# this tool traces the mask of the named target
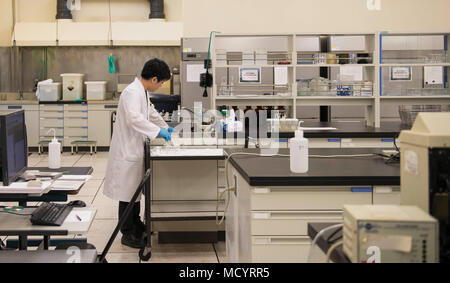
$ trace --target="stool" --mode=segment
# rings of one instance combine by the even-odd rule
[[[97,141],[81,140],[76,140],[71,142],[71,152],[72,156],[74,154],[73,147],[75,146],[76,153],[78,153],[78,146],[83,146],[85,145],[90,147],[90,155],[94,154],[93,153],[93,149],[94,147],[94,152],[97,153]]]
[[[52,142],[51,140],[41,140],[40,142],[39,140],[38,147],[38,154],[40,155],[42,155],[40,154],[44,152],[44,146],[47,146],[48,148],[48,144]],[[62,141],[60,140],[57,141],[61,144],[61,153],[63,152]]]

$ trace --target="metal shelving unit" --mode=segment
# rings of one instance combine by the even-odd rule
[[[448,88],[450,60],[447,51],[449,33],[395,34],[382,32],[378,33],[300,34],[214,35],[212,53],[212,70],[214,78],[219,74],[229,76],[232,72],[235,77],[241,68],[260,68],[261,72],[274,73],[277,67],[284,67],[287,74],[287,84],[279,85],[266,83],[241,85],[228,79],[226,85],[215,79],[213,84],[212,105],[214,109],[220,106],[286,106],[291,108],[290,118],[297,117],[297,106],[364,106],[366,110],[366,125],[380,127],[380,108],[384,105],[407,104],[407,105],[426,104],[436,105],[443,104],[450,104],[450,90],[448,96],[439,94],[432,95],[433,90],[425,90],[431,95],[423,96],[401,94],[388,96],[384,95],[387,85],[382,81],[386,79],[386,69],[401,67],[421,68],[430,67],[444,67],[444,78],[443,93]],[[363,70],[363,80],[356,79],[354,83],[338,79],[343,66],[360,66]],[[304,92],[305,81],[324,76],[326,74],[329,85],[327,90],[310,89]],[[386,37],[402,37],[408,37],[405,42],[396,38],[390,44]],[[222,96],[224,87],[229,89],[229,96]],[[408,92],[421,91],[416,86]],[[434,47],[442,41],[442,49]],[[401,49],[403,45],[407,47],[405,51]],[[390,46],[391,50],[386,50],[385,46]],[[364,82],[368,83],[364,91]],[[397,43],[400,47],[395,50]],[[417,49],[413,48],[417,43]]]
[[[446,105],[450,104],[449,74],[450,60],[448,52],[449,38],[450,33],[446,32],[437,32],[433,33],[379,33],[380,48],[380,59],[379,63],[380,75],[380,105]],[[429,73],[431,77],[436,76],[438,80],[428,82]],[[397,73],[392,68],[403,68],[403,73]],[[429,72],[438,70],[433,74]],[[442,67],[441,71],[438,67]]]

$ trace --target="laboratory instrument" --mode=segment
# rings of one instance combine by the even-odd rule
[[[439,220],[440,238],[440,262],[450,262],[450,244],[449,203],[450,181],[450,113],[419,113],[411,130],[401,132],[399,138],[401,142],[401,203],[404,205],[414,205],[419,207]]]
[[[68,101],[74,101],[78,99],[83,99],[83,80],[84,74],[61,74],[61,75],[63,82],[63,100]]]
[[[438,234],[438,221],[416,206],[372,205],[344,205],[343,218],[344,218],[343,239],[343,250],[352,263],[436,263],[439,259]]]

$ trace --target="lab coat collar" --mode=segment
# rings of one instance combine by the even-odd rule
[[[138,77],[136,77],[134,83],[139,86],[139,87],[145,94],[145,89],[142,83]]]

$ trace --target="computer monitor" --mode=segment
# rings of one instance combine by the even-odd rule
[[[24,112],[23,110],[11,113],[0,112],[0,165],[1,171],[0,178],[3,183],[3,186],[8,186],[10,183],[15,181],[24,171],[27,166],[28,159],[27,140]]]

